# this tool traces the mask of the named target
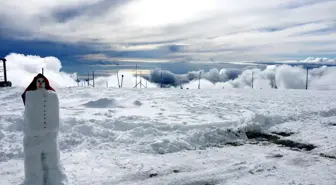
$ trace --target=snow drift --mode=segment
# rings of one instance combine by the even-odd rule
[[[118,107],[118,103],[119,104],[115,99],[102,98],[97,100],[91,101],[90,101],[84,104],[85,107],[92,108],[109,108]]]

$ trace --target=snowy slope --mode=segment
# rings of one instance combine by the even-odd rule
[[[170,184],[193,185],[237,184],[242,185],[252,184],[335,185],[336,181],[336,146],[336,93],[332,91],[277,90],[227,89],[199,90],[157,89],[76,88],[57,89],[60,101],[61,126],[60,137],[61,159],[71,185],[130,184]],[[22,121],[23,105],[20,96],[24,88],[0,89],[0,185],[22,184],[23,179]],[[276,144],[280,139],[315,146],[312,150],[307,151]],[[277,141],[253,139],[249,134],[252,133],[263,133],[278,137]],[[289,136],[279,136],[271,132],[294,132]]]

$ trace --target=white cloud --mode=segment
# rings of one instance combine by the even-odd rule
[[[213,11],[217,9],[217,1],[215,0],[200,1],[190,0],[168,0],[137,0],[139,1],[134,1],[122,8],[122,14],[125,18],[125,21],[127,25],[140,27],[144,28],[153,27],[163,27],[171,25],[182,24],[201,19],[209,17]]]
[[[212,74],[210,77],[209,73],[216,73],[216,70],[213,70],[202,75],[201,88],[205,89],[212,88],[252,88],[252,76],[253,78],[253,87],[256,89],[271,89],[271,85],[276,85],[280,89],[306,89],[306,70],[300,66],[290,66],[285,64],[276,66],[274,65],[269,65],[263,70],[256,68],[244,70],[237,78],[230,80],[227,78],[221,78],[221,82],[216,82],[219,74]],[[308,88],[318,90],[336,90],[336,84],[334,80],[336,73],[336,67],[328,67],[324,66],[324,67],[317,68],[309,70],[308,77]],[[189,83],[182,86],[192,89],[198,88],[198,80],[194,80]]]
[[[118,7],[107,7],[98,14],[87,14],[91,5],[107,2],[100,0],[45,1],[37,0],[26,2],[15,0],[10,1],[0,0],[0,16],[4,18],[7,24],[18,30],[29,32],[31,37],[61,41],[72,42],[93,40],[108,45],[111,49],[118,48],[118,50],[129,47],[129,43],[141,43],[137,46],[131,46],[135,48],[157,48],[160,43],[182,43],[186,46],[183,54],[196,59],[206,60],[210,58],[223,61],[240,60],[267,60],[290,59],[290,56],[299,54],[303,56],[328,55],[335,53],[336,37],[336,17],[333,10],[336,9],[336,1],[304,0],[306,1],[284,0],[265,1],[261,0],[238,0],[234,1],[228,0],[150,0],[125,1],[116,5]],[[63,10],[78,11],[79,14],[64,22],[58,22],[52,13]],[[83,6],[90,7],[81,13]]]
[[[62,67],[61,62],[58,58],[52,57],[44,57],[12,53],[5,57],[8,60],[7,65],[7,69],[8,81],[11,81],[13,86],[27,87],[33,79],[38,73],[42,73],[42,68],[44,68],[44,74],[48,79],[50,81],[50,85],[55,88],[67,87],[71,87],[78,86],[77,82],[75,81],[77,73],[71,74],[60,71]],[[124,75],[123,82],[123,88],[132,88],[135,86],[136,82],[140,82],[140,78],[135,77],[133,71],[120,71],[119,76],[119,81],[121,84],[121,75]],[[110,87],[118,87],[117,74],[112,74],[111,76],[105,77],[97,77],[95,80],[95,87],[106,87],[107,85]],[[142,83],[149,88],[156,88],[157,85],[147,81],[145,79],[141,79]],[[78,84],[82,85],[87,82],[85,82],[80,77],[81,82]],[[141,74],[145,74],[148,71],[142,71]],[[93,83],[91,79],[90,84]]]
[[[336,64],[336,59],[320,58],[316,58],[310,57],[304,60],[302,60],[299,62],[306,63],[310,63],[325,64]]]
[[[141,79],[141,84],[143,85],[140,85],[140,77],[136,77],[133,72],[129,71],[120,71],[117,77],[117,74],[114,74],[107,77],[99,77],[96,79],[95,80],[95,86],[100,87],[111,87],[118,88],[120,84],[121,86],[122,84],[122,88],[134,88],[136,84],[138,84],[137,88],[145,88],[143,87],[152,88],[156,88],[160,87],[156,84],[154,83],[152,83],[142,78]],[[118,82],[119,79],[119,84]]]
[[[276,85],[280,88],[285,89],[304,89],[306,81],[306,70],[300,66],[293,66],[285,65],[268,65],[265,69],[253,68],[244,70],[240,73],[238,70],[230,69],[212,69],[207,72],[202,71],[193,72],[183,75],[176,75],[165,70],[161,79],[161,70],[153,70],[150,74],[151,81],[158,83],[163,79],[163,84],[178,85],[185,82],[191,82],[183,85],[186,88],[194,89],[198,87],[198,79],[201,72],[201,88],[251,88],[252,80],[252,71],[254,79],[254,87],[258,89],[261,88],[271,88],[271,84]],[[77,86],[76,80],[76,74],[69,74],[61,71],[62,65],[60,60],[54,57],[44,57],[12,53],[5,57],[7,60],[8,80],[12,82],[14,86],[27,87],[33,78],[44,69],[44,74],[50,81],[51,85],[55,88]],[[328,67],[325,66],[309,70],[309,82],[308,80],[309,89],[336,89],[335,77],[336,75],[336,67]],[[99,77],[95,79],[95,85],[102,87],[118,87],[118,83],[116,74],[112,74],[107,77]],[[124,75],[123,87],[128,88],[132,88],[140,78],[135,78],[134,71],[120,71],[119,76],[119,83],[121,80],[121,75]],[[296,61],[296,63],[300,62],[307,63],[315,62],[319,63],[324,61],[326,62],[335,63],[336,60],[324,58],[307,58],[306,60],[300,61]],[[156,88],[159,84],[152,83],[142,78],[142,83],[147,85],[150,88]],[[142,74],[148,74],[150,71],[142,71]]]
[[[336,59],[322,58],[316,57],[318,58],[311,57],[309,57],[303,60],[298,60],[300,61],[294,60],[286,61],[282,61],[282,63],[289,63],[287,64],[294,63],[311,64],[316,64],[327,65],[329,64],[336,65]]]
[[[38,56],[27,55],[12,53],[5,57],[7,60],[7,69],[8,81],[12,82],[13,86],[27,87],[33,79],[38,73],[42,73],[42,68],[44,68],[44,75],[49,79],[51,86],[56,88],[63,87],[76,86],[77,84],[70,74],[65,73],[61,71],[61,64],[60,60],[54,57],[45,57],[45,58]]]

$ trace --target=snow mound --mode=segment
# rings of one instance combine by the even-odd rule
[[[132,103],[137,106],[141,106],[143,103],[141,101],[137,100]]]
[[[187,140],[190,144],[203,148],[204,147],[218,147],[218,146],[230,143],[238,143],[243,141],[247,139],[247,138],[244,132],[231,130],[232,129],[214,128],[210,128],[210,129],[191,131],[188,133],[190,134]]]
[[[223,145],[230,145],[237,146],[245,144],[248,139],[246,132],[264,132],[270,127],[281,123],[285,119],[280,116],[267,116],[259,114],[253,114],[235,122],[223,122],[222,125],[216,125],[214,124],[198,126],[176,126],[171,128],[171,133],[172,132],[180,136],[174,139],[168,138],[153,142],[150,145],[152,152],[161,154],[172,153],[178,152],[184,150],[192,150],[205,149],[209,147],[216,147],[220,148],[225,146]],[[186,132],[183,136],[180,134]]]
[[[189,150],[194,148],[188,143],[183,141],[175,140],[171,141],[167,139],[163,139],[165,140],[160,140],[155,142],[151,144],[151,147],[155,152],[160,154],[173,153],[186,149]]]
[[[92,101],[90,101],[84,104],[85,107],[92,108],[111,108],[118,107],[119,105],[118,101],[116,99],[100,98],[100,99]]]
[[[272,115],[273,116],[268,116],[260,114],[253,114],[253,115],[245,117],[243,117],[240,121],[239,126],[241,130],[242,128],[244,132],[261,132],[273,126],[289,120],[289,118],[286,118],[282,116]]]
[[[222,147],[225,145],[239,145],[243,143],[247,138],[244,132],[238,131],[232,131],[231,129],[213,128],[208,129],[200,129],[190,130],[185,138],[175,139],[170,140],[166,139],[160,140],[150,144],[151,149],[156,153],[162,154],[178,152],[184,150],[191,150],[204,149],[210,147]]]

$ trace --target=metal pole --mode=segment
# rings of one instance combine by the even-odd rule
[[[198,89],[200,89],[200,84],[201,72],[199,74],[199,80]]]
[[[77,83],[79,87],[79,84],[78,73],[76,75],[77,79]]]
[[[3,61],[4,75],[4,81],[7,82],[7,78],[6,65],[6,59],[0,59]]]
[[[122,75],[121,84],[121,88],[123,85],[123,81],[124,75]]]
[[[140,87],[141,89],[143,84],[142,83],[141,72],[140,70],[140,83],[139,81],[140,85]]]
[[[90,79],[90,75],[88,71],[88,88],[90,85],[89,81]]]
[[[308,69],[307,67],[306,78],[306,91],[308,88]]]
[[[162,77],[163,79],[162,74],[162,68],[161,71],[161,77],[160,84],[160,88],[162,88]]]
[[[93,79],[93,87],[95,87],[95,83],[94,78],[95,80],[94,71],[92,71]]]
[[[120,85],[118,72],[117,70],[117,75],[118,85],[119,89],[121,86]]]
[[[254,77],[254,72],[252,70],[252,88],[253,90]]]
[[[136,66],[136,77],[135,88],[137,88],[137,63]]]

